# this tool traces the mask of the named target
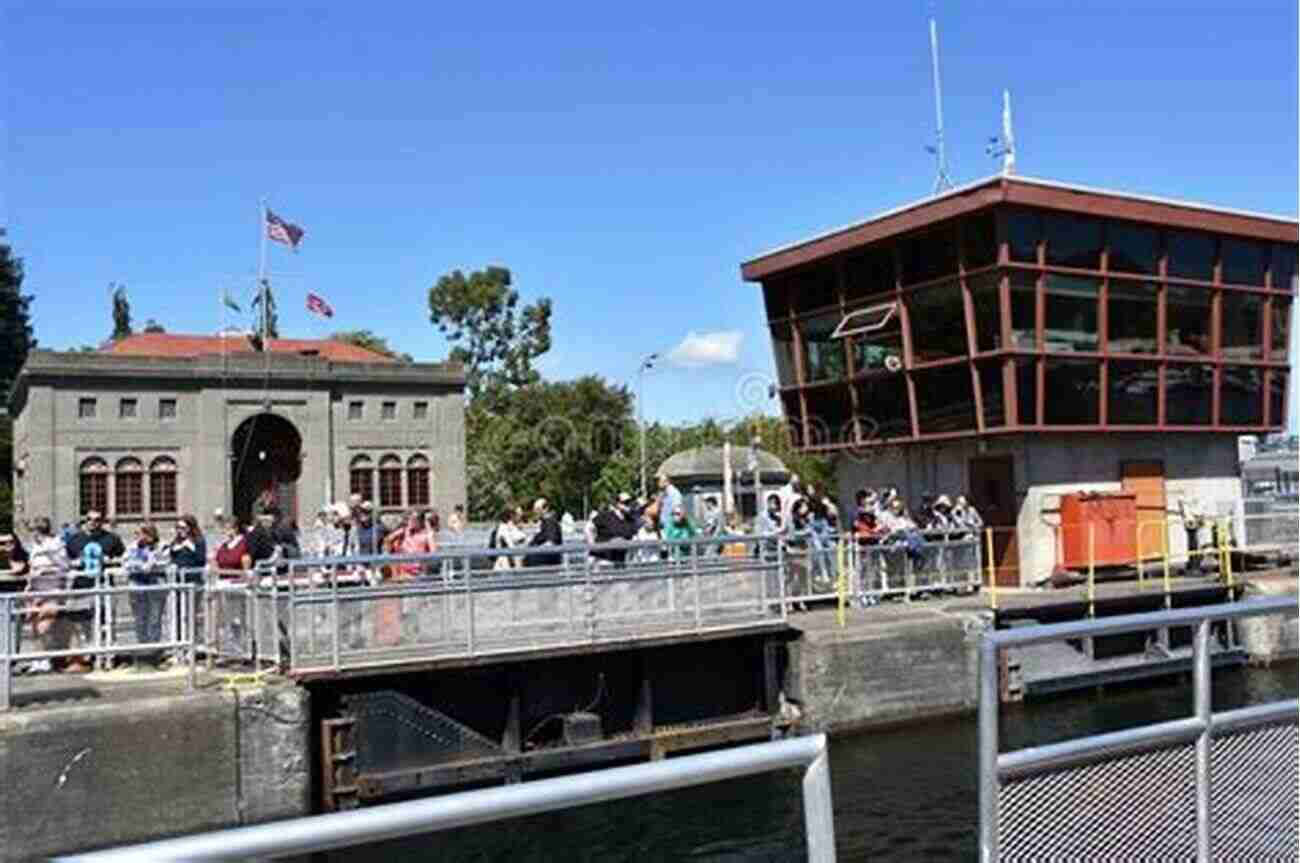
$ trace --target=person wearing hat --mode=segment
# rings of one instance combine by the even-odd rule
[[[549,545],[559,546],[563,544],[563,536],[558,518],[545,498],[539,498],[534,502],[533,509],[534,514],[539,520],[539,527],[537,532],[528,543],[530,547]],[[558,566],[562,563],[562,555],[557,553],[535,553],[527,556],[524,562],[525,567]]]
[[[956,527],[952,519],[952,508],[951,501],[946,494],[941,494],[931,503],[925,530],[945,533],[952,530]]]
[[[633,499],[630,494],[624,492],[619,494],[614,504],[598,513],[593,521],[595,532],[594,540],[597,545],[614,541],[623,542],[634,540],[637,533],[637,525],[630,512]],[[619,548],[592,551],[592,557],[604,563],[622,567],[626,558],[626,550]]]

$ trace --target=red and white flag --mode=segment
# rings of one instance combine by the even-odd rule
[[[334,314],[332,307],[320,296],[309,292],[306,297],[306,308],[308,312],[312,313],[325,318],[332,318]]]
[[[266,234],[267,238],[289,246],[296,252],[305,232],[301,227],[279,217],[267,208],[266,212]]]

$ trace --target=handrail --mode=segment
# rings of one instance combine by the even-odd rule
[[[313,853],[502,820],[797,767],[805,767],[802,785],[808,859],[817,863],[833,863],[835,856],[832,806],[826,736],[820,734],[541,780],[207,833],[198,835],[56,858],[84,863],[118,863],[122,861],[228,861]]]
[[[1296,597],[1278,595],[1231,603],[985,632],[980,638],[978,679],[979,799],[981,860],[987,863],[1000,859],[1000,790],[1002,782],[1145,750],[1195,742],[1197,861],[1211,860],[1210,739],[1228,732],[1283,721],[1294,721],[1300,704],[1295,698],[1216,714],[1211,707],[1211,623],[1267,614],[1297,614]],[[1194,711],[1183,718],[999,754],[999,687],[1000,651],[1006,648],[1176,626],[1193,626],[1193,657]]]

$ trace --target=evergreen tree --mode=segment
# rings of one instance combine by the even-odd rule
[[[132,335],[133,331],[129,301],[127,297],[125,285],[110,283],[112,289],[112,313],[113,329],[109,339],[114,341],[122,339]]]
[[[268,281],[263,282],[264,291],[259,291],[252,301],[252,308],[257,310],[257,315],[252,329],[258,334],[260,345],[260,337],[262,333],[263,321],[261,313],[261,304],[263,296],[265,296],[267,305],[266,318],[266,335],[273,340],[279,338],[277,310],[275,299]]]
[[[29,306],[32,296],[23,294],[21,289],[24,276],[21,259],[13,257],[10,246],[4,242],[4,232],[0,229],[0,394],[7,394],[18,372],[24,363],[29,352],[37,346],[30,318]]]

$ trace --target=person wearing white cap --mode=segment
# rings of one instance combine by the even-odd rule
[[[633,500],[630,494],[624,492],[619,494],[614,505],[595,515],[592,521],[594,532],[593,540],[596,544],[612,542],[632,541],[637,535],[637,524],[631,516],[630,509]],[[605,563],[620,566],[625,562],[626,551],[622,549],[592,551],[592,557]]]

